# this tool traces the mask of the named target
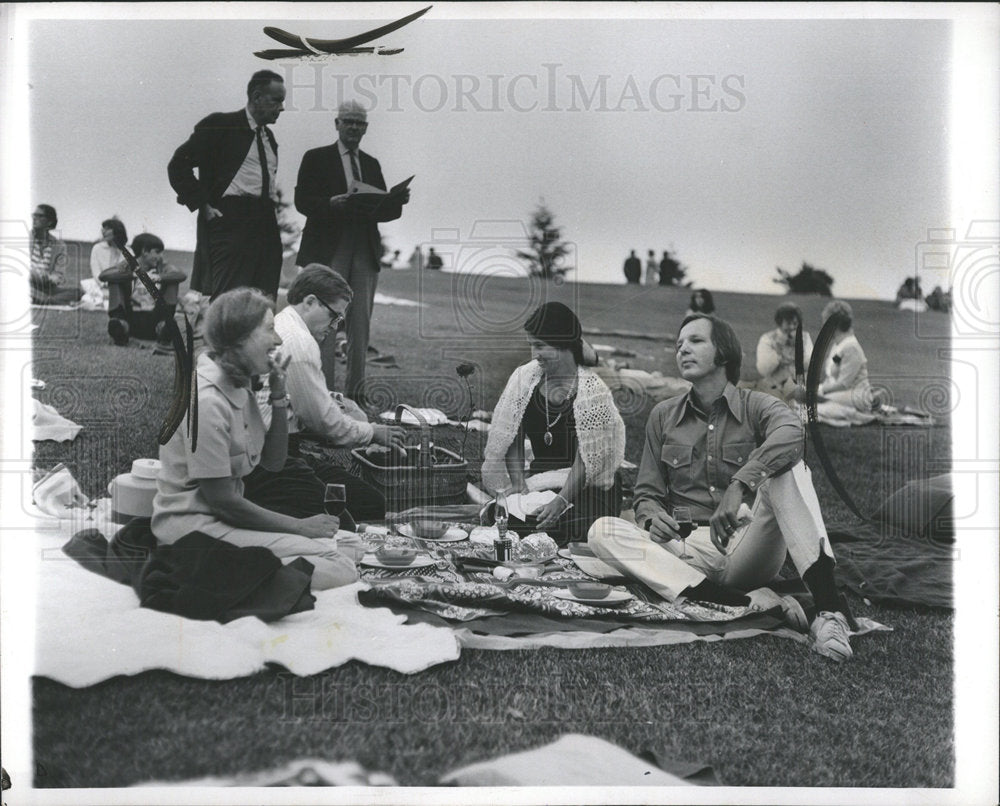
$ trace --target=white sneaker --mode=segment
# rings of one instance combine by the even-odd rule
[[[839,612],[822,611],[817,616],[810,628],[810,645],[812,650],[824,656],[840,662],[850,659],[853,654],[849,641],[849,629],[845,616]]]
[[[799,632],[805,632],[809,628],[809,623],[802,608],[796,599],[790,595],[780,596],[771,589],[765,587],[750,591],[747,595],[750,600],[751,609],[763,611],[780,607],[786,624]]]

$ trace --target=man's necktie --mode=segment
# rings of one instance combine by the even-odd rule
[[[270,178],[268,164],[263,139],[264,126],[259,126],[256,130],[256,137],[259,160],[261,164],[262,178],[262,183],[261,198],[266,199],[270,198]]]
[[[350,158],[353,176],[354,180],[360,181],[361,179],[359,168],[356,158],[354,150],[349,150],[349,154]]]

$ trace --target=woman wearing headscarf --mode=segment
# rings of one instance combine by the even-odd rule
[[[197,365],[198,397],[198,431],[195,451],[185,422],[158,453],[162,466],[153,503],[152,530],[159,543],[173,543],[195,531],[240,547],[261,546],[286,563],[302,556],[313,565],[312,588],[319,591],[356,581],[355,561],[360,553],[360,540],[336,535],[340,525],[339,518],[322,513],[298,519],[260,506],[245,497],[243,479],[259,464],[277,473],[286,463],[289,419],[276,413],[287,412],[285,366],[276,349],[282,343],[274,328],[273,302],[261,292],[251,288],[240,288],[221,294],[213,301],[206,314],[204,336],[209,349],[199,357]],[[275,414],[266,430],[251,387],[253,377],[269,373],[270,401]]]
[[[559,544],[583,537],[595,519],[608,515],[617,516],[621,507],[621,492],[617,471],[624,459],[625,427],[609,389],[593,370],[585,366],[581,324],[574,313],[564,303],[552,302],[541,305],[525,323],[532,360],[513,371],[495,409],[485,451],[482,482],[490,491],[527,492],[524,440],[530,440],[534,458],[529,469],[531,475],[553,470],[570,469],[555,499],[536,512],[538,528],[549,532]]]

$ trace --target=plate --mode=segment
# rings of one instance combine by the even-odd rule
[[[435,561],[427,555],[418,555],[409,565],[387,564],[380,561],[372,554],[365,554],[361,561],[362,565],[368,567],[399,571],[417,568],[422,568],[435,565]]]
[[[522,564],[543,564],[552,560],[558,555],[558,551],[556,552],[552,552],[546,555],[539,557],[533,557],[529,559],[521,560],[516,559],[513,561]]]
[[[457,526],[450,526],[443,536],[438,538],[428,538],[420,537],[414,533],[409,524],[405,523],[398,526],[397,530],[400,535],[413,539],[422,540],[439,543],[457,542],[467,539],[469,535],[466,531]]]
[[[606,596],[599,598],[586,598],[575,596],[567,589],[557,589],[552,592],[556,597],[569,601],[595,606],[613,606],[621,604],[634,598],[632,594],[624,591],[613,590]]]
[[[567,546],[558,550],[557,555],[562,558],[571,560],[573,559],[573,555],[571,551]]]

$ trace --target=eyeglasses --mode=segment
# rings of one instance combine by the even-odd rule
[[[365,129],[368,127],[368,122],[359,120],[347,119],[339,119],[339,121],[342,126],[358,128]]]
[[[346,314],[337,312],[329,305],[317,296],[316,299],[324,308],[326,308],[333,317],[327,327],[327,330],[332,330],[337,328],[341,322],[345,320]]]

